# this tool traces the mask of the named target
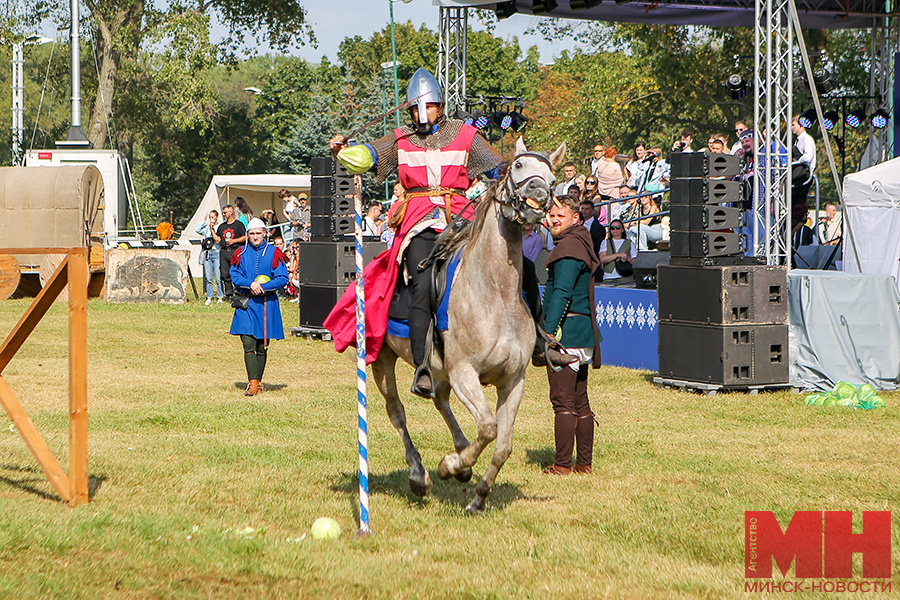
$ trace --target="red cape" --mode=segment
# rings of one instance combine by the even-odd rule
[[[388,311],[398,276],[399,270],[397,259],[403,240],[415,224],[436,207],[428,198],[417,197],[410,199],[402,224],[396,233],[393,245],[365,266],[363,271],[365,300],[366,363],[370,364],[376,360],[387,331]],[[332,333],[335,348],[339,353],[356,344],[356,283],[347,288],[322,325]],[[460,196],[454,196],[452,203],[452,210],[456,215],[465,205],[466,199]],[[473,211],[470,207],[466,212],[468,218]]]

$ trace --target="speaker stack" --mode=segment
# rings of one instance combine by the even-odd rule
[[[354,201],[354,187],[353,176],[332,156],[312,158],[311,165],[310,234],[312,239],[320,241],[336,241],[346,235],[353,235],[355,226]]]
[[[354,190],[353,178],[339,162],[328,156],[313,158],[311,166],[312,175],[310,208],[311,212],[311,237],[309,242],[301,243],[299,247],[300,282],[299,291],[300,327],[320,327],[346,288],[356,278],[354,233],[355,227]],[[366,241],[364,245],[364,260],[366,264],[387,248],[386,244],[380,241]]]
[[[670,201],[670,264],[658,267],[659,357],[659,374],[662,382],[704,384],[713,388],[744,389],[788,385],[787,273],[785,267],[761,265],[757,258],[744,256],[744,237],[737,232],[743,225],[742,203],[745,199],[745,183],[731,180],[740,170],[739,158],[726,154],[677,152],[668,155],[672,170]]]

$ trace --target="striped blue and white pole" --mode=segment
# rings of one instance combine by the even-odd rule
[[[360,507],[360,526],[357,536],[367,535],[371,533],[369,522],[369,482],[368,459],[367,407],[366,384],[366,355],[365,300],[363,270],[363,226],[362,181],[361,175],[354,175],[355,191],[355,220],[356,270],[356,317],[357,321],[356,332],[357,361],[358,421],[359,485]]]

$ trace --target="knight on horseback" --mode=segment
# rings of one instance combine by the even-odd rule
[[[404,282],[410,291],[408,315],[409,336],[412,358],[416,369],[411,392],[426,398],[434,398],[434,382],[427,361],[428,332],[432,322],[432,266],[423,264],[430,254],[440,233],[456,218],[471,219],[474,210],[465,193],[480,174],[490,180],[497,180],[502,159],[475,127],[445,116],[443,92],[436,78],[422,67],[413,74],[407,89],[407,100],[411,122],[372,142],[361,144],[337,134],[330,141],[331,150],[351,173],[358,175],[374,168],[378,182],[383,182],[396,168],[400,182],[406,190],[405,203],[395,210],[390,224],[396,231],[392,247],[369,264],[364,274],[366,285],[366,309],[367,363],[375,362],[387,331],[388,311],[396,286]],[[355,342],[355,296],[351,285],[323,324],[332,333],[336,349],[341,352]],[[402,265],[403,281],[398,283]]]

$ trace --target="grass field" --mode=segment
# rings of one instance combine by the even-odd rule
[[[373,385],[369,401],[372,537],[357,541],[356,414],[354,358],[336,354],[330,344],[293,338],[271,344],[265,394],[247,400],[240,342],[227,334],[232,311],[224,306],[113,305],[91,300],[89,307],[89,442],[92,503],[71,510],[60,503],[8,419],[0,421],[0,598],[358,598],[561,599],[776,598],[783,594],[744,593],[744,510],[773,510],[784,527],[795,510],[852,510],[858,532],[862,510],[897,510],[900,493],[900,393],[884,394],[889,407],[873,411],[806,407],[794,393],[699,395],[655,388],[651,373],[608,367],[590,374],[590,396],[598,419],[593,476],[547,477],[540,470],[552,460],[552,418],[544,372],[530,368],[512,455],[499,476],[485,515],[467,518],[463,513],[482,466],[470,484],[438,481],[434,470],[450,446],[449,435],[430,403],[406,394],[410,430],[435,481],[434,495],[424,500],[410,495],[401,445]],[[55,306],[3,373],[62,463],[67,465],[67,327],[65,306]],[[345,530],[339,541],[320,542],[305,534],[318,516],[333,516]],[[27,307],[27,301],[0,302],[0,330],[5,336]],[[894,597],[900,597],[900,527],[893,526]],[[454,406],[467,434],[473,435],[472,419],[456,400]],[[288,326],[296,320],[296,305],[283,304]],[[409,381],[412,371],[404,366],[400,378]]]

